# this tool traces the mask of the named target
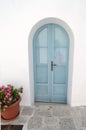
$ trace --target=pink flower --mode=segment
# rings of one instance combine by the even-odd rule
[[[7,95],[8,93],[6,90],[5,94]]]
[[[10,89],[7,89],[7,92],[10,92]]]
[[[4,102],[6,99],[7,98],[4,98]]]
[[[7,108],[9,106],[5,105],[4,108]]]
[[[0,106],[2,103],[3,102],[0,102]]]
[[[12,101],[12,97],[11,98],[10,96],[9,101]]]
[[[6,95],[10,96],[10,93],[8,92],[6,92]]]
[[[3,86],[2,84],[2,89],[5,88],[4,84]]]
[[[8,95],[4,96],[7,98],[8,98]]]
[[[6,89],[11,90],[11,87],[9,86],[6,87],[8,88]]]

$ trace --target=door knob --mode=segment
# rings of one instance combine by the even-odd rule
[[[51,61],[51,71],[53,71],[54,66],[55,66],[57,65],[52,62],[54,61]]]

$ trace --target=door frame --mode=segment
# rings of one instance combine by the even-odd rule
[[[62,20],[61,20],[57,18],[46,18],[44,19],[43,19],[36,23],[32,28],[29,36],[28,43],[28,58],[29,62],[28,60],[29,64],[29,87],[30,87],[29,89],[30,93],[29,91],[30,97],[30,104],[33,105],[35,101],[34,96],[34,72],[33,67],[34,69],[33,64],[33,39],[36,31],[42,26],[46,24],[53,23],[53,24],[57,24],[61,26],[65,29],[69,36],[70,41],[69,45],[70,43],[69,48],[69,59],[68,74],[68,81],[67,96],[67,104],[70,104],[71,106],[72,91],[72,83],[73,67],[73,63],[74,47],[74,38],[73,33],[71,29],[67,23]]]

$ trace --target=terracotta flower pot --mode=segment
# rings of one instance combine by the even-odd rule
[[[1,117],[6,120],[10,120],[14,118],[18,115],[20,110],[18,109],[20,109],[19,105],[21,100],[21,96],[19,99],[19,100],[7,108],[5,111],[1,112]]]

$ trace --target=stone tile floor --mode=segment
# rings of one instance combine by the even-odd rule
[[[15,119],[11,121],[6,121],[2,119],[1,120],[1,124],[4,125],[24,125],[23,130],[86,130],[86,107],[71,107],[67,105],[63,104],[47,103],[36,103],[35,105],[30,107],[22,106],[20,111],[20,115]]]

